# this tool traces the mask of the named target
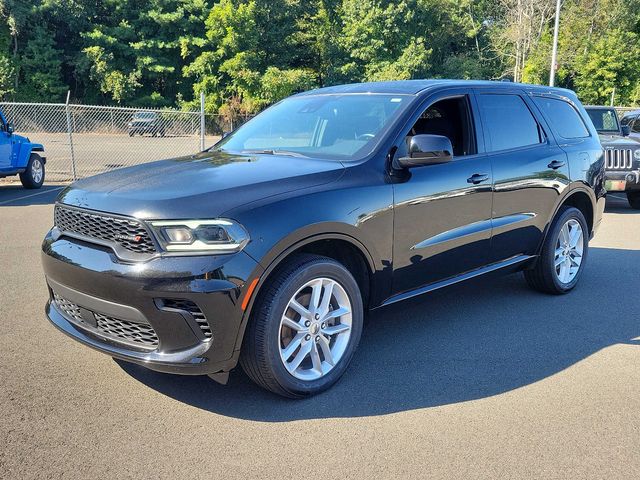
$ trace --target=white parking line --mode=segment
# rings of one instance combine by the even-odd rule
[[[608,196],[610,196],[610,197],[622,200],[625,200],[626,202],[627,198],[626,197],[622,197],[609,193]]]
[[[15,202],[29,198],[40,195],[42,195],[60,190],[64,188],[66,188],[62,186],[60,187],[54,188],[24,196],[15,198],[1,202],[0,201],[0,205],[4,205],[6,204]]]

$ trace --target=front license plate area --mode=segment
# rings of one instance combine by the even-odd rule
[[[625,191],[626,189],[626,181],[624,180],[606,180],[605,183],[605,189],[608,191]]]

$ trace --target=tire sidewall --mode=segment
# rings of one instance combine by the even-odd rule
[[[41,157],[37,153],[32,153],[30,157],[29,161],[25,170],[20,176],[22,182],[24,187],[31,189],[38,189],[44,184],[46,172],[45,171],[45,165]],[[33,166],[35,162],[39,162],[42,170],[42,177],[39,182],[36,182],[33,177]]]
[[[636,209],[640,209],[640,191],[630,191],[632,192],[627,192],[627,196],[628,202],[631,208]]]
[[[580,279],[587,261],[589,246],[589,232],[587,224],[582,213],[574,207],[570,207],[563,211],[554,223],[549,236],[550,240],[545,251],[544,260],[550,270],[552,280],[556,288],[560,291],[567,292],[573,289]],[[570,219],[574,219],[579,222],[583,232],[583,250],[582,259],[579,270],[571,282],[567,283],[560,282],[555,270],[555,254],[556,246],[561,229]]]
[[[266,320],[265,353],[275,379],[282,388],[291,393],[301,396],[311,395],[327,389],[332,385],[342,376],[349,364],[358,345],[361,336],[363,321],[363,308],[361,294],[357,284],[351,274],[340,264],[328,259],[317,261],[303,269],[299,269],[288,278],[277,291],[271,303]],[[301,380],[291,375],[283,364],[280,357],[280,320],[290,300],[300,287],[311,280],[321,278],[328,278],[337,282],[344,288],[350,300],[352,309],[352,319],[351,334],[348,345],[342,357],[336,366],[327,374],[319,379],[311,381]]]

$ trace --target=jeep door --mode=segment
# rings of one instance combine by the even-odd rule
[[[477,89],[476,96],[481,114],[483,131],[487,150],[490,154],[493,168],[494,182],[492,233],[490,262],[497,262],[521,255],[536,255],[543,234],[564,190],[569,186],[569,171],[566,153],[555,142],[549,127],[525,92],[518,89],[510,90],[502,88],[496,91]]]
[[[7,170],[11,169],[12,165],[12,144],[13,144],[11,136],[7,131],[7,124],[3,116],[0,116],[0,170]]]
[[[453,144],[453,158],[450,162],[413,168],[398,173],[394,185],[394,202],[393,291],[397,294],[419,288],[483,266],[487,262],[491,232],[492,177],[490,160],[485,153],[483,141],[476,128],[479,120],[471,91],[467,89],[448,89],[432,95],[424,101],[398,139],[396,156],[407,156],[408,144],[412,135],[431,134],[447,136]]]

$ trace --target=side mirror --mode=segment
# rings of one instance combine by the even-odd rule
[[[408,168],[445,163],[451,161],[453,157],[453,149],[451,141],[445,136],[422,134],[411,137],[409,148],[409,156],[395,159],[394,162],[396,168]]]
[[[15,129],[14,125],[10,122],[8,122],[6,127],[6,131],[8,135],[12,135],[14,133]]]
[[[630,125],[623,125],[622,127],[621,125],[621,130],[622,136],[629,136],[631,132],[631,128]]]

